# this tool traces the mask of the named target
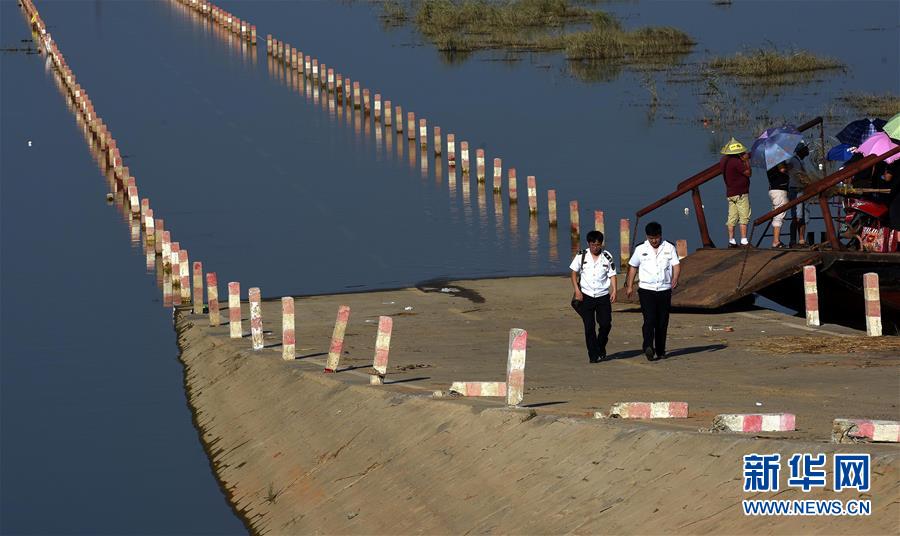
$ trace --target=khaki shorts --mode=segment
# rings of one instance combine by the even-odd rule
[[[769,196],[772,203],[773,210],[785,205],[788,201],[788,192],[785,190],[769,190]],[[782,212],[774,217],[772,220],[772,225],[776,227],[781,227],[786,214],[786,212]]]
[[[740,194],[742,195],[727,197],[728,205],[728,215],[726,225],[731,226],[738,224],[745,225],[749,223],[751,212],[749,194]]]

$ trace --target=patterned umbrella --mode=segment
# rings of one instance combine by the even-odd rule
[[[802,135],[792,127],[787,126],[774,129],[767,129],[753,144],[750,151],[750,165],[768,170],[780,163],[792,157],[797,146],[802,140]]]
[[[898,144],[894,143],[886,133],[882,132],[878,132],[867,139],[859,146],[858,151],[865,156],[873,155],[880,155],[898,146]],[[900,154],[896,154],[883,161],[890,164],[900,158]]]
[[[853,146],[858,146],[871,136],[882,129],[886,122],[880,119],[870,119],[866,118],[853,121],[843,128],[835,137],[841,142]]]

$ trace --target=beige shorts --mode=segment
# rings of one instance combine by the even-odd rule
[[[731,226],[738,224],[745,225],[749,223],[751,212],[749,194],[742,194],[735,196],[727,197],[728,205],[728,215],[726,225]]]
[[[785,190],[769,190],[769,195],[772,205],[773,210],[777,209],[788,202],[788,192]],[[772,219],[772,225],[776,227],[781,227],[786,214],[786,211],[779,214]]]

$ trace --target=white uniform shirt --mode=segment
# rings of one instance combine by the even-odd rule
[[[604,249],[595,260],[589,249],[584,255],[584,264],[582,272],[582,251],[577,254],[570,265],[570,269],[577,273],[581,273],[580,287],[583,294],[595,298],[607,295],[610,291],[610,278],[616,275],[615,267],[612,255]]]
[[[638,268],[639,288],[654,291],[671,290],[672,284],[673,266],[680,264],[675,246],[667,241],[662,241],[660,245],[655,251],[648,240],[636,247],[634,252],[629,261],[629,265]]]

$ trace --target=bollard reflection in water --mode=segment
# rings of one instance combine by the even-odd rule
[[[529,265],[534,268],[538,263],[538,247],[539,243],[538,222],[537,215],[533,213],[529,213],[528,238],[528,249]]]

